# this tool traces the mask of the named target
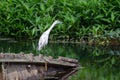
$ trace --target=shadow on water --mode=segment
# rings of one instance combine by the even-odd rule
[[[49,56],[53,56],[55,58],[59,56],[70,57],[70,58],[74,58],[79,60],[81,65],[83,66],[83,68],[79,70],[78,74],[74,77],[71,78],[71,80],[104,80],[120,80],[120,47],[108,46],[90,46],[82,44],[66,44],[54,43],[50,43],[43,49],[40,52],[36,50],[37,46],[37,42],[36,40],[32,41],[16,41],[9,39],[5,40],[0,40],[0,52],[11,52],[18,53],[20,52],[29,53],[31,52],[35,54],[41,54],[39,53]]]

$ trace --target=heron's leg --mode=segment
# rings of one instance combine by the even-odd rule
[[[47,55],[47,50],[44,45],[43,49],[44,47],[44,54]]]

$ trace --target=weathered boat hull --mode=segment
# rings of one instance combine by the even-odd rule
[[[68,58],[60,57],[58,59],[54,59],[51,57],[47,57],[42,55],[34,56],[32,55],[34,54],[27,54],[19,53],[21,54],[7,53],[1,53],[0,56],[0,80],[68,80],[70,76],[77,72],[79,67],[80,67],[78,62],[77,60]]]

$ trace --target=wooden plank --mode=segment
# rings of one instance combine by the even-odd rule
[[[49,64],[54,65],[69,66],[74,67],[78,66],[78,61],[74,59],[67,58],[63,57],[59,57],[58,59],[54,59],[50,56],[46,57],[48,56],[44,56],[40,54],[41,55],[35,56],[31,53],[29,54],[19,53],[21,54],[9,53],[0,53],[0,63],[4,62],[5,64],[5,62],[8,63],[6,62],[13,63],[37,63],[41,64],[39,63],[43,64],[47,63],[49,66]]]

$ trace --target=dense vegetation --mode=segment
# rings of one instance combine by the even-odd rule
[[[53,30],[51,33],[50,39],[54,40],[58,39],[63,38],[67,40],[75,39],[75,40],[79,41],[82,39],[86,39],[86,37],[90,40],[98,38],[96,39],[99,40],[109,40],[109,38],[120,40],[120,0],[0,0],[0,35],[5,36],[13,37],[18,38],[23,38],[23,37],[31,39],[36,38],[38,38],[45,30],[49,28],[52,22],[57,19],[61,20],[63,23],[64,24],[60,25],[53,29]]]

